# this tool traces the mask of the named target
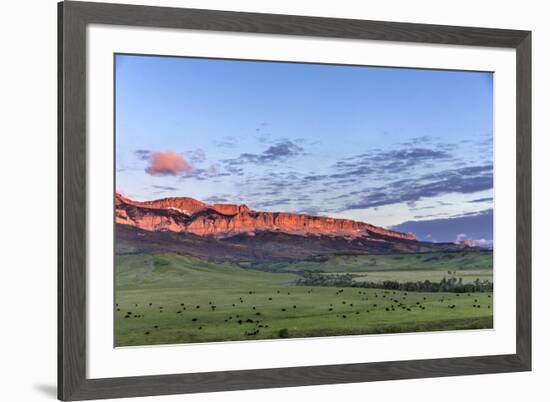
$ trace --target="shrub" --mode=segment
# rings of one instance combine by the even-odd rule
[[[290,337],[289,330],[286,328],[282,328],[284,329],[280,329],[278,333],[280,338],[288,338]]]

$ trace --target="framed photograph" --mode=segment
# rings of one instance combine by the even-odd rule
[[[58,395],[61,400],[97,399],[523,371],[531,369],[531,33],[526,31],[80,2],[61,2],[59,6],[59,293]]]

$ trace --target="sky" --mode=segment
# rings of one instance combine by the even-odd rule
[[[493,73],[353,66],[125,55],[116,55],[116,191],[140,201],[175,196],[187,196],[211,203],[244,203],[254,210],[293,212],[352,219],[417,233],[422,240],[441,241],[472,239],[482,244],[492,244],[493,184]]]

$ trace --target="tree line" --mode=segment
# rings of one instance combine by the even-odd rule
[[[300,272],[301,277],[296,281],[296,285],[301,286],[345,287],[362,288],[370,288],[405,291],[436,292],[470,293],[477,292],[493,292],[493,283],[487,280],[483,280],[477,279],[471,283],[463,283],[462,278],[444,278],[439,282],[433,282],[428,280],[412,282],[413,281],[401,282],[391,280],[387,280],[378,282],[364,281],[355,281],[353,275],[349,274],[325,274],[317,272],[307,271]]]

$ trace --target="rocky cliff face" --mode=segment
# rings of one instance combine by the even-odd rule
[[[246,205],[224,204],[216,204],[210,205],[188,197],[167,198],[153,201],[139,202],[131,200],[117,193],[115,201],[116,207],[116,223],[134,226],[147,231],[165,231],[190,233],[201,236],[228,237],[244,233],[251,235],[261,232],[279,232],[297,235],[306,235],[331,236],[351,238],[366,237],[380,237],[414,241],[417,237],[413,234],[400,233],[365,223],[351,220],[312,216],[300,214],[271,212],[259,212],[249,209]]]

